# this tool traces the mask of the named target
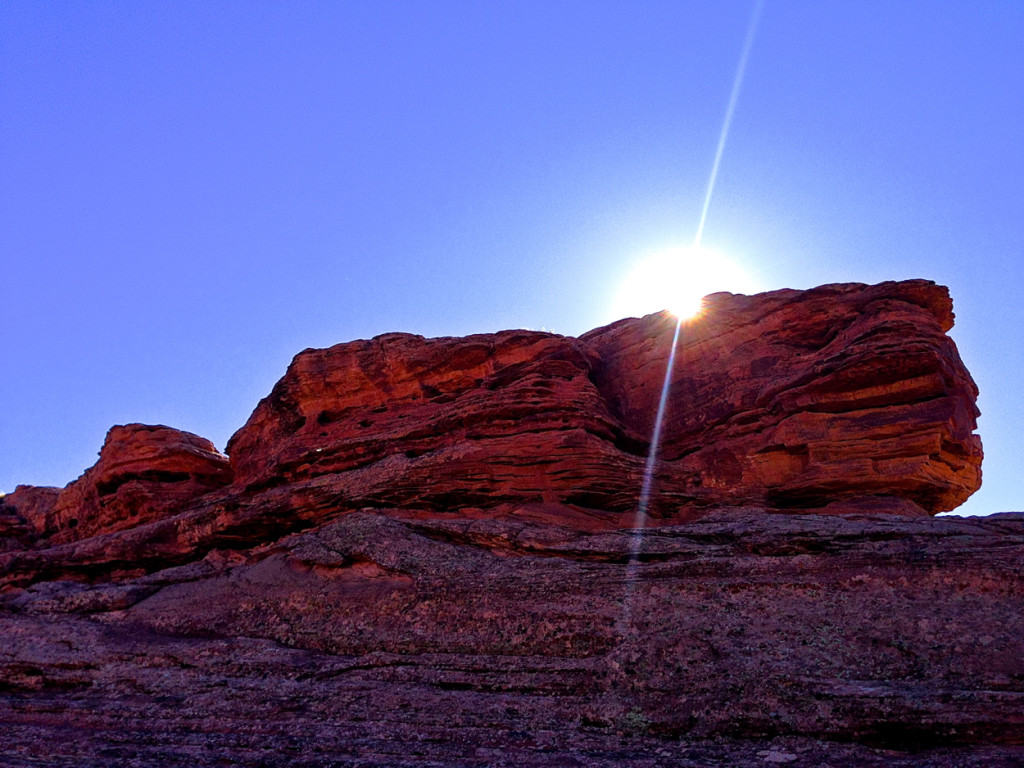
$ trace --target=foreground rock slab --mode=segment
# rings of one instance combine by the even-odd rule
[[[797,765],[1019,765],[1024,758],[1024,514],[963,519],[886,516],[788,516],[744,510],[721,512],[695,523],[645,531],[639,567],[628,564],[632,531],[586,532],[513,520],[415,519],[398,510],[366,510],[282,540],[244,558],[214,552],[200,562],[113,584],[40,583],[7,597],[0,612],[0,750],[50,764],[217,765],[221,761],[268,765],[762,765],[785,761]]]

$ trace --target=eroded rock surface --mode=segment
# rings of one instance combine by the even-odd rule
[[[621,321],[576,339],[523,330],[440,340],[398,333],[301,353],[221,454],[204,439],[166,427],[113,427],[94,467],[64,490],[21,488],[0,500],[0,749],[10,765],[218,765],[765,765],[1017,765],[1024,759],[1024,515],[965,520],[931,517],[960,503],[980,485],[981,446],[975,432],[977,390],[947,334],[954,320],[947,291],[924,280],[708,298],[705,314],[681,328],[649,518],[637,533],[635,509],[675,323],[667,314]]]
[[[933,513],[954,509],[980,486],[981,443],[975,434],[977,389],[946,332],[953,326],[952,306],[946,289],[921,281],[874,285],[830,285],[807,291],[777,291],[750,297],[719,294],[706,298],[704,315],[681,330],[661,450],[666,472],[683,479],[694,500],[736,504],[756,502],[778,509],[817,508],[838,500],[875,496],[899,496]],[[640,440],[651,433],[674,321],[667,317],[653,316],[640,321],[625,321],[582,335],[604,362],[596,380],[611,409],[631,436]]]
[[[432,341],[399,333],[302,353],[227,447],[240,482],[255,488],[329,475],[338,500],[351,506],[413,506],[434,509],[528,501],[558,502],[614,512],[633,510],[676,321],[665,314],[617,323],[574,339],[524,331]],[[779,291],[752,297],[719,294],[708,298],[705,314],[681,328],[658,472],[658,492],[652,511],[662,518],[690,519],[715,506],[757,503],[775,509],[823,508],[828,504],[881,496],[898,497],[932,514],[957,507],[980,485],[981,444],[975,434],[977,390],[946,333],[954,322],[947,290],[922,280],[873,286],[835,285],[808,291]]]
[[[43,533],[51,544],[78,541],[100,534],[124,529],[167,517],[211,490],[225,486],[231,481],[232,473],[227,458],[218,452],[210,441],[196,435],[169,427],[130,424],[112,427],[108,433],[96,464],[60,492],[51,512],[44,518]]]
[[[415,509],[426,515],[475,508],[489,513],[509,505],[554,504],[588,510],[572,519],[591,529],[631,525],[676,321],[660,314],[622,321],[575,339],[526,330],[439,340],[397,333],[301,353],[227,446],[229,462],[204,439],[167,427],[113,427],[95,466],[61,492],[50,512],[34,513],[42,550],[123,530],[144,560],[149,549],[199,557],[209,548],[248,537],[248,544],[365,506]],[[977,390],[948,335],[953,313],[947,290],[923,280],[867,286],[855,284],[747,296],[713,295],[703,315],[681,327],[650,511],[660,521],[694,520],[721,506],[754,505],[775,510],[871,511],[880,505],[909,515],[953,510],[980,485],[981,443],[975,434]],[[76,548],[74,558],[93,558],[93,545]]]
[[[1024,759],[1024,587],[1024,514],[968,519],[764,514],[752,511],[720,512],[693,523],[647,529],[637,567],[627,565],[635,543],[629,531],[586,532],[520,520],[410,519],[400,510],[364,510],[243,555],[212,552],[201,562],[113,583],[44,582],[7,596],[0,610],[0,741],[5,753],[59,765],[297,765],[758,766],[770,755],[789,755],[796,766],[1016,766]]]
[[[59,488],[19,485],[13,492],[0,497],[0,552],[27,548],[43,534],[46,528],[46,521],[50,518],[60,492]]]
[[[411,506],[445,510],[453,506],[492,505],[512,501],[590,501],[590,507],[621,510],[629,508],[636,492],[631,484],[639,459],[616,448],[621,431],[591,378],[601,359],[580,340],[539,332],[508,331],[496,334],[430,340],[407,334],[392,334],[298,354],[286,374],[227,446],[239,482],[258,487],[329,475],[340,501],[355,508],[366,505]]]

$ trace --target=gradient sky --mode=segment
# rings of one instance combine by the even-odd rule
[[[108,427],[119,422],[162,423],[202,434],[222,447],[301,349],[401,330],[435,337],[525,327],[575,334],[610,321],[616,290],[643,256],[692,241],[754,0],[680,2],[453,2],[2,2],[0,6],[0,340],[0,491],[19,484],[64,485],[93,463]],[[702,241],[745,267],[761,289],[922,277],[950,286],[958,319],[952,334],[981,390],[985,485],[960,511],[975,514],[1023,508],[1024,409],[1020,397],[1024,343],[1024,6],[1016,0],[765,0]]]

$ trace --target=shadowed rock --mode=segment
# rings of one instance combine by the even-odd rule
[[[946,288],[919,281],[708,297],[704,315],[682,326],[648,526],[641,540],[631,529],[675,321],[665,314],[625,320],[574,338],[521,330],[437,340],[397,333],[301,353],[227,446],[228,460],[202,438],[165,427],[130,425],[111,429],[96,465],[63,490],[20,487],[0,502],[0,752],[54,764],[517,765],[1016,765],[1022,760],[1024,517],[936,518],[980,487],[981,444],[975,433],[977,390],[947,334],[954,320]],[[67,763],[53,762],[52,744],[66,742]]]
[[[82,540],[98,534],[121,530],[168,517],[211,490],[228,485],[232,475],[228,460],[205,438],[169,427],[131,424],[112,427],[108,433],[96,464],[60,492],[51,511],[44,516],[42,532],[51,544]]]
[[[50,518],[60,492],[59,488],[19,485],[12,493],[0,496],[0,551],[26,548],[38,539],[46,530],[46,521]]]

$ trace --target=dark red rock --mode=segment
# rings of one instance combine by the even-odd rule
[[[1015,766],[1023,759],[1024,595],[1019,574],[1024,557],[1024,515],[964,519],[716,513],[694,523],[647,529],[636,568],[627,563],[636,543],[628,530],[590,533],[516,520],[402,518],[402,510],[370,510],[349,515],[236,558],[213,552],[205,561],[111,584],[39,583],[0,604],[0,750],[47,762],[56,747],[77,764],[194,765],[259,762],[264,765],[554,765],[758,766],[770,755],[798,757],[794,764],[866,766]]]
[[[664,472],[685,479],[693,498],[731,504],[760,503],[778,509],[820,508],[835,500],[897,495],[932,513],[953,510],[980,486],[981,443],[975,434],[977,389],[946,332],[953,326],[952,306],[946,289],[921,280],[899,283],[831,285],[807,291],[777,291],[750,297],[719,293],[707,298],[703,315],[682,325],[661,451]],[[611,410],[636,440],[651,433],[674,321],[669,316],[653,316],[640,321],[625,321],[582,335],[604,362],[597,382]]]
[[[63,491],[19,488],[0,510],[0,752],[29,764],[260,765],[733,765],[1010,766],[1024,762],[1024,589],[1024,517],[932,518],[978,489],[982,453],[975,429],[977,391],[946,333],[953,323],[948,292],[924,280],[709,298],[704,316],[682,326],[648,526],[642,534],[631,530],[675,321],[664,314],[622,321],[575,339],[524,330],[440,340],[399,333],[302,353],[227,446],[231,464],[204,439],[164,427],[114,427],[95,466]]]
[[[430,340],[407,334],[393,334],[301,353],[245,425],[227,444],[237,482],[255,489],[312,478],[328,478],[337,503],[352,508],[368,505],[419,507],[438,510],[526,501],[559,501],[621,512],[632,507],[640,458],[617,449],[620,430],[591,379],[600,361],[589,347],[575,339],[528,331],[508,331],[496,334]]]
[[[232,476],[228,460],[205,438],[167,427],[130,424],[112,427],[108,433],[96,464],[61,491],[50,514],[45,517],[43,532],[50,544],[78,541],[100,534],[134,527],[147,522],[167,518],[210,491],[228,485]]]
[[[0,496],[0,551],[23,548],[28,546],[42,534],[46,527],[46,521],[50,518],[60,492],[59,488],[18,485],[14,492]]]
[[[302,353],[227,447],[239,482],[256,488],[327,476],[339,505],[417,506],[429,509],[545,501],[621,513],[634,509],[675,325],[673,317],[663,314],[620,322],[574,339],[523,331],[433,341],[399,333]],[[921,514],[952,510],[980,486],[981,443],[975,434],[977,390],[946,333],[953,323],[948,291],[923,280],[876,285],[834,285],[807,291],[778,291],[751,297],[718,294],[708,299],[705,314],[681,327],[652,511],[668,519],[689,519],[719,505],[755,504],[796,511],[842,501],[838,508],[871,507],[871,497],[900,497]]]
[[[423,517],[454,514],[498,517],[531,509],[533,518],[594,531],[632,525],[675,321],[663,314],[617,322],[576,339],[525,330],[438,340],[398,333],[301,353],[227,446],[234,475],[208,441],[167,428],[136,425],[112,430],[97,465],[63,491],[45,522],[42,549],[5,555],[3,582],[20,585],[59,571],[88,575],[148,570],[193,560],[213,548],[252,546],[362,507],[401,508]],[[703,316],[682,326],[651,506],[655,524],[692,520],[723,506],[754,505],[764,509],[845,513],[884,510],[916,515],[951,509],[980,485],[981,446],[974,433],[976,388],[946,333],[953,321],[947,290],[923,280],[867,286],[856,284],[746,296],[710,296]]]

